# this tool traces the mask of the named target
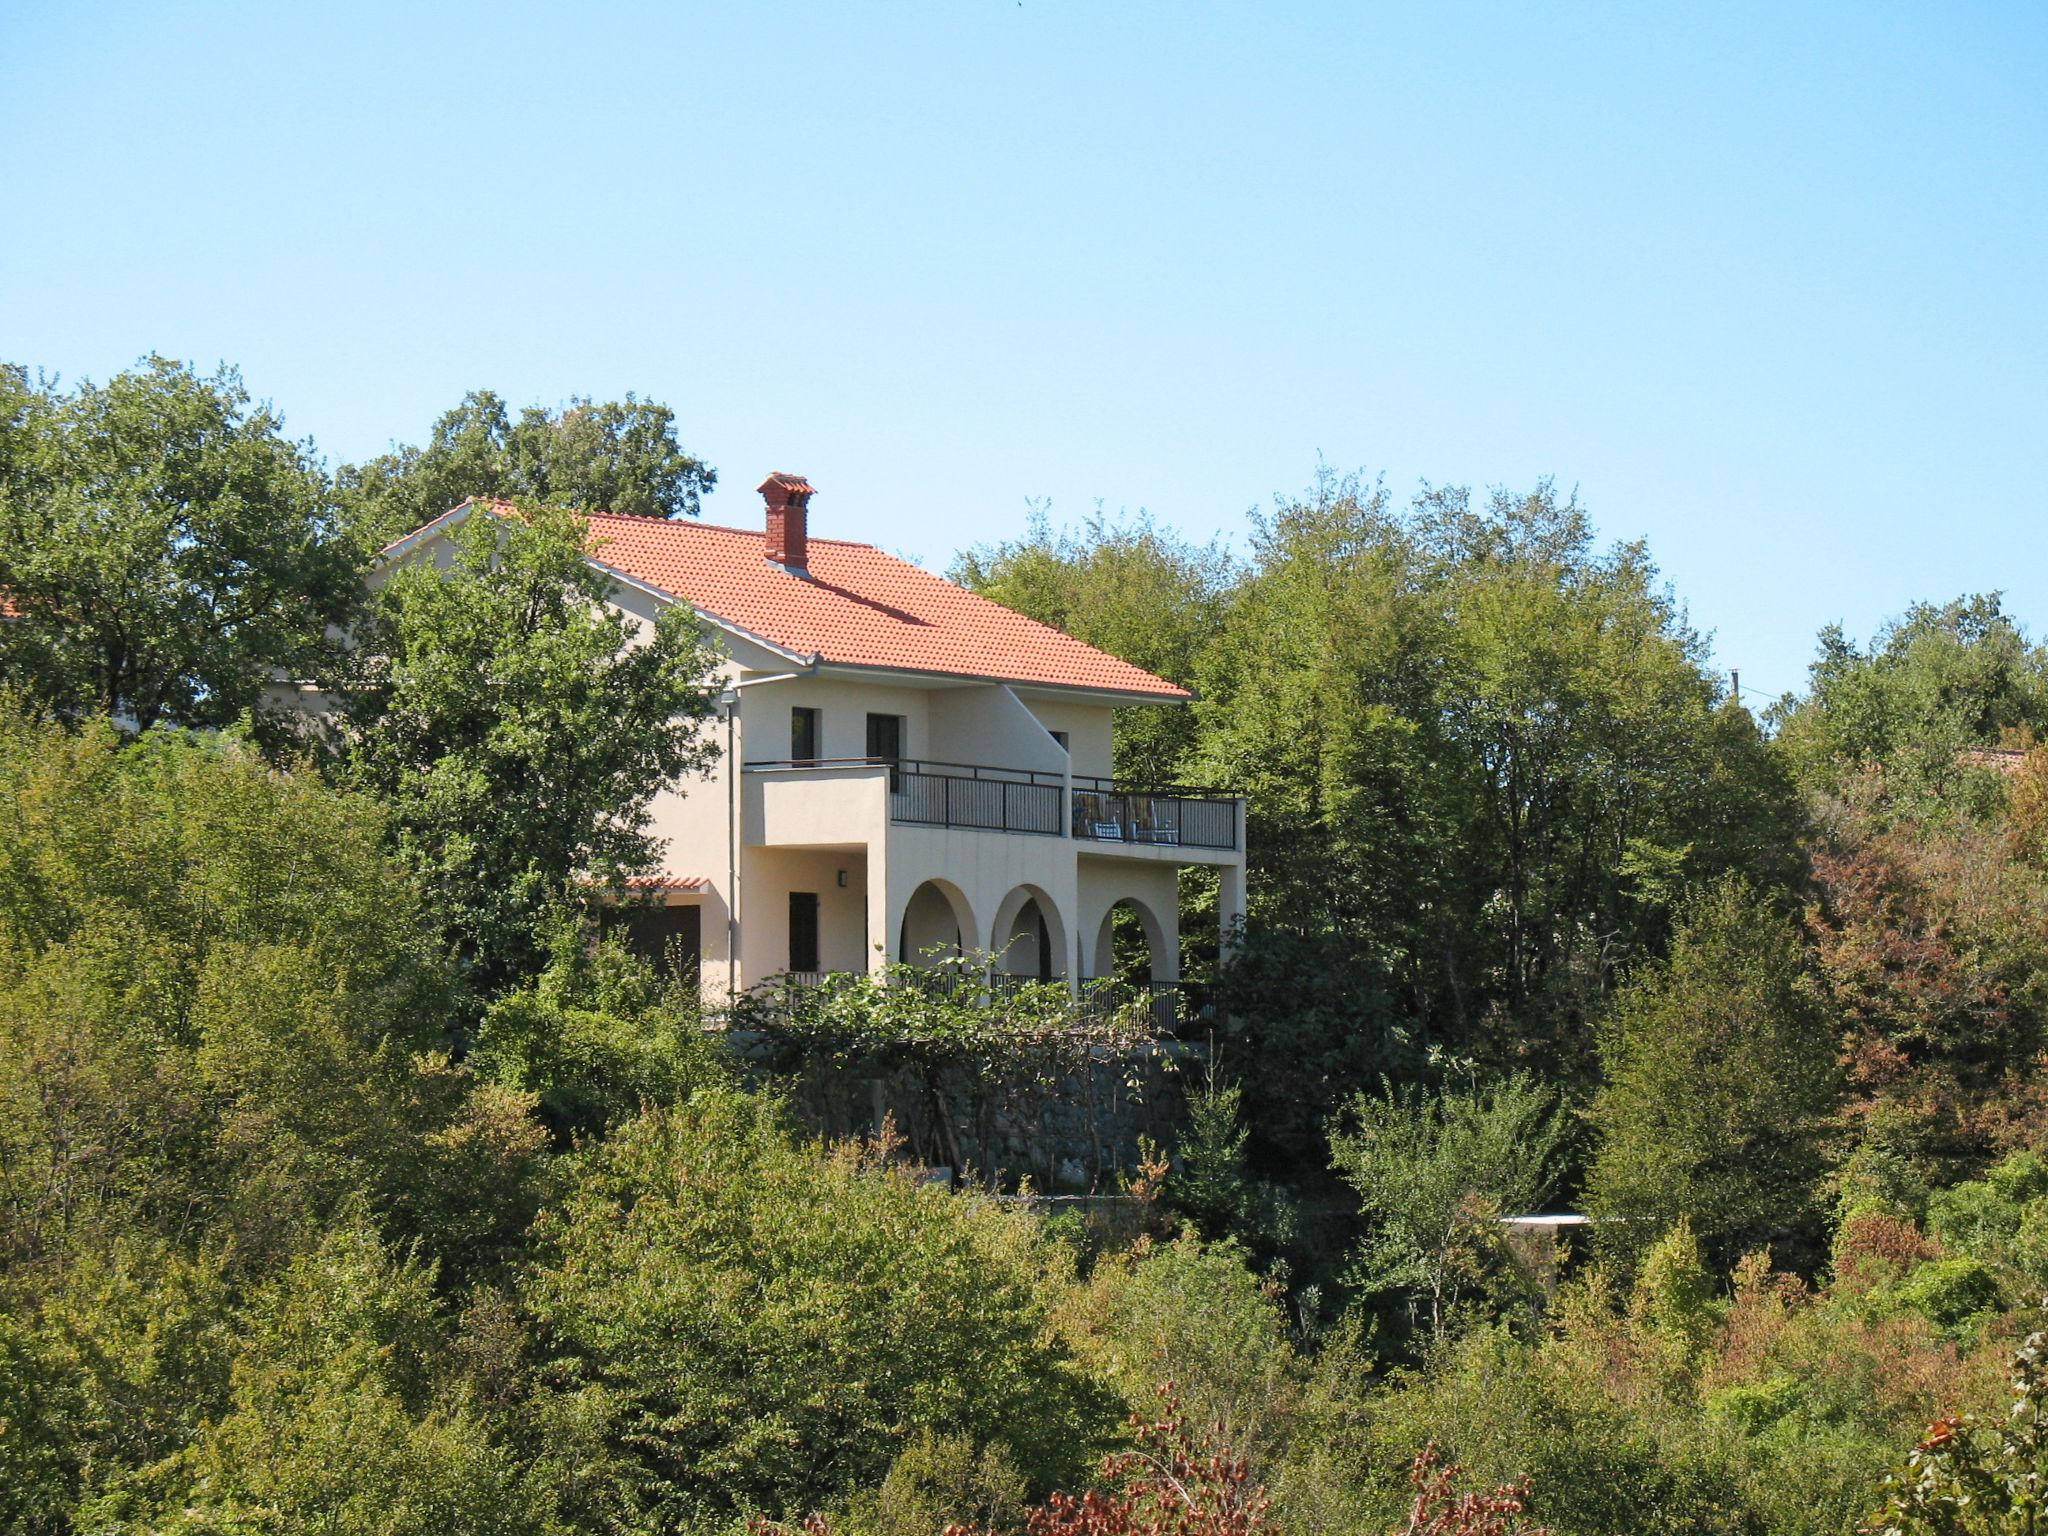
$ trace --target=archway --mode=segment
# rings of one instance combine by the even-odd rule
[[[940,878],[923,881],[906,901],[899,929],[898,959],[905,963],[929,967],[963,953],[978,932],[970,904],[957,886]]]
[[[995,957],[995,969],[1003,975],[1048,982],[1066,975],[1069,940],[1057,904],[1038,886],[1024,885],[1013,889],[999,904],[990,937],[989,950]]]
[[[1157,915],[1144,901],[1129,896],[1118,899],[1105,914],[1096,935],[1091,973],[1093,978],[1138,983],[1171,981],[1167,932]]]

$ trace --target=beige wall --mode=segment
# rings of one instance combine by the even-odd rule
[[[1178,868],[1170,862],[1131,859],[1113,855],[1081,856],[1077,861],[1077,909],[1085,974],[1090,977],[1109,976],[1106,920],[1117,902],[1128,898],[1140,907],[1152,953],[1154,980],[1171,980],[1179,977],[1178,904]]]
[[[1113,709],[1109,706],[1068,700],[1035,692],[1026,691],[1019,694],[1020,699],[1047,731],[1063,732],[1067,735],[1073,775],[1085,777],[1110,777],[1113,769],[1112,755]]]
[[[867,932],[868,862],[865,850],[807,850],[774,848],[746,850],[743,857],[741,954],[743,975],[749,985],[788,967],[789,893],[812,892],[819,896],[819,966],[826,971],[863,971],[870,963]],[[842,871],[847,879],[844,888],[837,882]]]

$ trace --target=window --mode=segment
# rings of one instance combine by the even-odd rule
[[[820,712],[817,708],[798,707],[792,709],[791,751],[790,756],[793,761],[802,762],[815,761],[819,756]]]
[[[674,905],[662,907],[629,907],[608,911],[603,926],[607,932],[620,932],[629,951],[654,966],[661,974],[695,975],[701,960],[701,908],[697,905]]]
[[[1070,751],[1068,732],[1060,731],[1049,731],[1051,736],[1063,751]]]
[[[789,952],[787,969],[794,973],[816,973],[819,969],[819,898],[816,893],[791,892],[789,896]]]
[[[904,716],[869,713],[866,718],[866,754],[868,758],[894,763],[901,761],[904,732]]]

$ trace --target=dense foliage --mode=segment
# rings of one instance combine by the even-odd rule
[[[268,405],[254,405],[232,368],[203,377],[184,365],[155,357],[99,386],[84,381],[70,389],[0,364],[0,599],[6,603],[7,642],[0,650],[0,680],[50,709],[95,711],[140,731],[161,722],[221,726],[258,707],[273,676],[309,677],[329,656],[329,627],[345,623],[360,601],[355,557],[341,531],[333,496],[307,445],[285,439],[281,420]]]
[[[681,447],[669,407],[628,394],[623,401],[596,402],[579,396],[557,410],[532,405],[514,417],[498,394],[475,390],[437,419],[424,446],[404,445],[360,465],[344,465],[337,475],[337,495],[359,540],[371,550],[400,537],[469,498],[528,498],[553,506],[652,517],[696,516],[703,496],[716,485],[716,471]]]
[[[543,920],[581,880],[609,886],[654,869],[661,849],[649,829],[648,807],[658,792],[706,763],[709,749],[698,728],[712,707],[705,676],[710,659],[692,612],[679,604],[640,620],[607,603],[614,586],[585,559],[588,526],[570,512],[531,505],[509,516],[472,516],[452,533],[450,565],[404,565],[376,587],[345,677],[339,743],[348,779],[391,806],[398,851],[422,877],[456,951],[493,991],[536,967],[544,952]]]
[[[1327,478],[1258,522],[1242,559],[1141,521],[1053,529],[961,557],[964,580],[1197,688],[1192,711],[1135,713],[1117,747],[1125,770],[1251,794],[1252,909],[1241,935],[1213,933],[1214,885],[1188,880],[1185,919],[1213,987],[1215,1038],[1188,1042],[1174,1145],[1092,1173],[1097,1199],[1051,1213],[976,1149],[979,1120],[1021,1123],[1157,1046],[1136,1018],[1054,987],[990,988],[983,965],[772,990],[726,1012],[599,937],[593,910],[658,859],[648,798],[704,764],[705,651],[684,622],[628,620],[585,561],[577,505],[673,516],[711,479],[645,402],[510,416],[476,395],[420,448],[329,479],[237,382],[155,360],[99,389],[0,376],[0,1531],[467,1532],[1199,1533],[1788,1536],[2032,1530],[2044,1477],[2040,1310],[2048,1279],[2048,689],[2040,650],[1992,596],[1916,608],[1864,648],[1826,631],[1809,689],[1760,725],[1725,694],[1643,548],[1595,549],[1584,511],[1548,487],[1485,498]],[[446,568],[405,570],[366,593],[336,516],[370,541],[473,493],[542,497],[465,523]],[[268,685],[316,668],[343,690],[330,735],[290,738],[258,709]],[[901,1121],[828,1123],[805,1086],[815,1071],[914,1088]]]

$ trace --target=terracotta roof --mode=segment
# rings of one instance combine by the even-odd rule
[[[588,515],[594,560],[780,649],[826,663],[1118,692],[1170,701],[1191,698],[1187,690],[868,545],[810,536],[805,575],[768,561],[764,531],[598,512]],[[384,549],[394,555],[444,521],[437,519]]]
[[[627,890],[639,893],[663,892],[668,893],[692,892],[702,890],[709,884],[705,876],[662,874],[655,875],[629,876],[625,882]]]
[[[590,516],[594,555],[600,562],[779,647],[831,663],[989,678],[1015,682],[1108,690],[1171,699],[1188,698],[1185,689],[865,544],[810,537],[804,576],[766,560],[762,532],[604,513]]]

